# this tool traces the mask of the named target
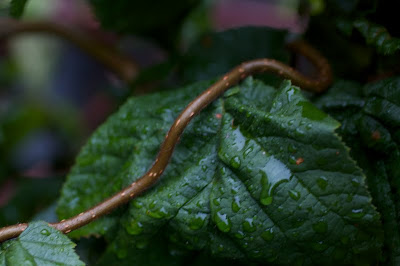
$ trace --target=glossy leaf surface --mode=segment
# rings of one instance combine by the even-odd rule
[[[340,124],[320,111],[304,98],[299,90],[286,81],[279,90],[249,78],[240,85],[231,89],[194,119],[184,133],[160,182],[149,191],[132,201],[120,220],[116,214],[93,223],[79,231],[75,235],[100,234],[112,231],[110,238],[115,238],[106,254],[131,253],[138,249],[145,248],[158,231],[183,250],[202,251],[215,257],[279,263],[324,263],[333,258],[339,262],[351,263],[360,260],[375,260],[382,244],[379,216],[370,202],[371,198],[365,186],[363,174],[348,154],[348,150],[334,131]],[[131,183],[148,169],[168,128],[183,107],[211,83],[203,82],[169,93],[162,93],[131,99],[94,134],[81,152],[64,188],[59,207],[60,219],[77,213],[98,202],[104,197]],[[112,222],[114,230],[110,231]]]

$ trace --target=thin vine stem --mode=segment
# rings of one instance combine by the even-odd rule
[[[82,33],[58,23],[51,21],[37,21],[25,22],[8,19],[0,19],[0,39],[8,39],[22,34],[35,33],[35,34],[40,33],[57,36],[74,44],[117,75],[118,77],[124,81],[129,82],[133,81],[136,77],[138,73],[138,67],[133,60],[122,54],[113,47],[105,44],[105,43],[88,37]]]
[[[283,63],[273,59],[259,59],[245,62],[236,67],[207,89],[190,103],[187,106],[176,119],[168,132],[156,158],[152,166],[145,174],[130,185],[104,201],[89,209],[71,218],[50,225],[64,233],[68,233],[81,227],[110,212],[135,197],[139,195],[152,186],[159,180],[169,162],[175,147],[184,130],[191,120],[203,109],[220,96],[228,89],[250,75],[261,72],[272,72],[282,77],[292,80],[293,83],[307,90],[318,93],[323,91],[332,83],[332,74],[330,66],[326,59],[317,51],[302,41],[297,41],[290,44],[289,48],[294,51],[305,56],[313,63],[319,72],[318,78],[314,79],[310,79],[291,67]],[[27,228],[28,224],[22,223],[0,229],[0,242],[16,237]]]

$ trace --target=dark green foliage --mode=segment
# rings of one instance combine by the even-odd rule
[[[76,245],[70,241],[69,238],[58,231],[54,229],[44,222],[34,222],[16,239],[3,243],[0,248],[0,266],[38,265],[69,265],[73,266],[84,265],[75,253],[73,248]]]
[[[354,27],[361,33],[366,40],[367,44],[371,45],[375,47],[379,53],[386,55],[391,55],[400,50],[400,38],[395,38],[391,36],[384,26],[377,25],[372,23],[366,20],[356,20],[354,23]]]
[[[9,11],[11,16],[17,18],[21,17],[24,11],[26,5],[28,1],[29,0],[11,0],[10,6],[10,10]]]
[[[315,263],[329,263],[333,257],[339,262],[353,263],[360,260],[373,261],[377,259],[381,243],[381,232],[378,214],[370,203],[371,199],[365,186],[363,174],[349,157],[347,150],[334,131],[340,124],[317,109],[302,96],[298,89],[285,82],[279,91],[249,77],[243,84],[228,91],[224,98],[215,102],[194,119],[185,132],[161,181],[151,190],[131,202],[127,210],[120,218],[115,214],[94,222],[78,231],[74,235],[106,234],[111,243],[103,260],[109,264],[110,257],[118,257],[140,261],[142,249],[152,248],[155,236],[165,238],[180,252],[197,251],[216,257],[259,262],[292,263],[296,262]],[[196,95],[207,87],[211,82],[202,82],[174,92],[157,94],[130,99],[121,109],[99,128],[82,150],[63,189],[58,210],[61,218],[66,218],[83,210],[131,183],[148,169],[169,126],[182,108]]]
[[[206,34],[197,42],[190,47],[182,59],[180,72],[184,82],[189,83],[214,78],[215,76],[222,75],[241,63],[250,60],[260,58],[273,58],[287,63],[289,58],[289,53],[285,46],[285,39],[287,36],[287,31],[263,27],[246,27],[242,28],[229,30],[223,32]]]
[[[360,87],[360,85],[348,82],[337,82],[327,94],[317,102],[322,108],[341,122],[342,126],[339,130],[345,141],[351,148],[351,154],[363,169],[367,176],[367,182],[375,204],[381,213],[385,232],[385,261],[396,266],[400,261],[400,236],[399,219],[400,171],[399,141],[400,129],[400,77],[394,77]]]
[[[104,28],[120,33],[139,34],[150,36],[154,39],[160,40],[165,44],[169,45],[173,42],[176,35],[179,31],[183,21],[189,13],[200,1],[198,0],[177,0],[173,2],[161,0],[152,1],[122,0],[111,1],[107,0],[88,0],[92,6],[95,13]]]
[[[38,179],[22,178],[14,179],[16,188],[17,188],[13,197],[7,204],[7,205],[0,208],[0,227],[14,224],[18,222],[31,220],[32,216],[42,209],[48,206],[56,200],[59,194],[62,183],[65,179],[57,177],[53,177],[51,178],[42,178]]]

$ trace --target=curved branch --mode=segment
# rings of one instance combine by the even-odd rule
[[[90,55],[99,62],[104,65],[114,73],[121,79],[127,82],[132,81],[137,76],[138,68],[136,64],[113,48],[97,40],[89,38],[82,33],[80,33],[70,28],[54,22],[50,21],[24,22],[17,21],[6,19],[0,20],[0,40],[28,33],[42,33],[56,36],[69,41],[77,46],[85,52]]]
[[[321,56],[318,52],[303,42],[299,41],[289,45],[290,48],[304,55],[316,66],[320,73],[319,78],[313,80],[306,77],[294,69],[281,62],[271,59],[259,59],[246,62],[238,66],[224,76],[191,102],[187,106],[177,118],[167,134],[158,154],[151,168],[141,177],[130,185],[111,197],[88,210],[66,220],[51,224],[51,226],[65,233],[68,233],[83,226],[108,213],[142,193],[157,182],[168,164],[177,143],[185,128],[195,115],[224,93],[228,89],[251,74],[262,72],[272,72],[285,78],[291,79],[294,84],[298,85],[304,89],[315,92],[321,92],[329,86],[332,80],[332,75],[330,67],[326,59]],[[27,228],[28,224],[19,224],[0,229],[0,242],[17,236]]]

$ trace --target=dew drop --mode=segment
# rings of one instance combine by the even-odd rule
[[[138,221],[132,221],[126,228],[126,230],[129,234],[134,235],[139,235],[143,230],[143,225]]]
[[[286,93],[288,102],[291,102],[292,98],[293,94],[294,96],[295,90],[293,88],[289,89]]]
[[[149,205],[149,206],[152,210],[155,206],[156,208],[157,203],[156,199],[155,201],[152,201]]]
[[[237,213],[240,209],[240,200],[238,196],[235,196],[233,201],[232,202],[232,210]]]
[[[300,128],[296,128],[295,132],[296,136],[300,137],[305,135],[305,132]]]
[[[274,237],[274,232],[273,228],[268,228],[270,229],[265,230],[261,235],[262,238],[266,241],[272,241]]]
[[[49,230],[45,229],[43,229],[39,232],[43,235],[48,236],[51,234]]]
[[[246,232],[252,232],[256,231],[257,228],[256,227],[253,222],[253,218],[246,218],[242,225],[243,226],[243,230]]]
[[[318,178],[317,181],[317,185],[323,190],[325,190],[328,184],[328,179],[326,177],[322,176]]]
[[[273,194],[276,188],[282,183],[288,181],[291,176],[291,172],[283,163],[276,159],[271,156],[264,168],[260,169],[261,179],[261,185],[260,202],[264,205],[270,205],[273,201]]]
[[[213,204],[216,206],[220,206],[220,203],[221,199],[219,198],[214,198],[213,200]]]
[[[235,150],[239,151],[243,150],[246,140],[242,133],[241,132],[238,126],[232,133],[232,138],[234,141],[232,145]]]
[[[203,213],[197,213],[195,217],[190,220],[189,224],[189,228],[193,230],[197,230],[203,227],[204,224],[207,217],[207,214]]]
[[[288,192],[290,197],[295,200],[296,200],[296,201],[300,199],[301,195],[298,191],[294,190],[289,190],[289,192]]]
[[[243,154],[244,158],[245,158],[253,151],[253,147],[248,147]]]
[[[289,159],[289,163],[293,165],[295,165],[297,160],[295,156],[290,156]]]
[[[138,200],[134,200],[133,202],[133,206],[138,209],[142,208],[143,207],[143,203],[139,202]]]
[[[153,218],[159,219],[163,218],[168,215],[168,213],[165,208],[166,207],[162,207],[158,210],[154,211],[147,210],[146,213],[149,216]]]
[[[353,178],[351,181],[351,182],[354,187],[358,187],[360,184],[359,180],[357,178]]]
[[[222,214],[219,212],[217,212],[214,216],[214,221],[215,221],[218,228],[223,232],[229,232],[231,228],[232,225],[230,220],[227,216],[226,214]]]
[[[359,219],[365,216],[365,214],[363,210],[364,209],[353,209],[349,215],[349,217],[357,219]]]
[[[320,252],[321,252],[327,249],[328,247],[329,246],[322,241],[315,243],[312,244],[312,247],[315,251]]]
[[[238,232],[233,235],[238,239],[242,239],[246,236],[245,235],[242,231],[236,231]]]
[[[288,147],[288,152],[293,153],[295,153],[297,151],[297,147],[293,144],[289,144]]]
[[[318,222],[313,224],[312,226],[313,230],[317,233],[324,233],[326,232],[328,228],[328,224],[324,221],[323,222],[322,220]]]
[[[235,195],[236,194],[237,194],[239,190],[239,186],[232,186],[231,191],[231,193]]]
[[[239,157],[238,156],[234,156],[236,157],[233,157],[230,161],[231,166],[236,169],[238,169],[240,167],[241,163],[241,161]]]

